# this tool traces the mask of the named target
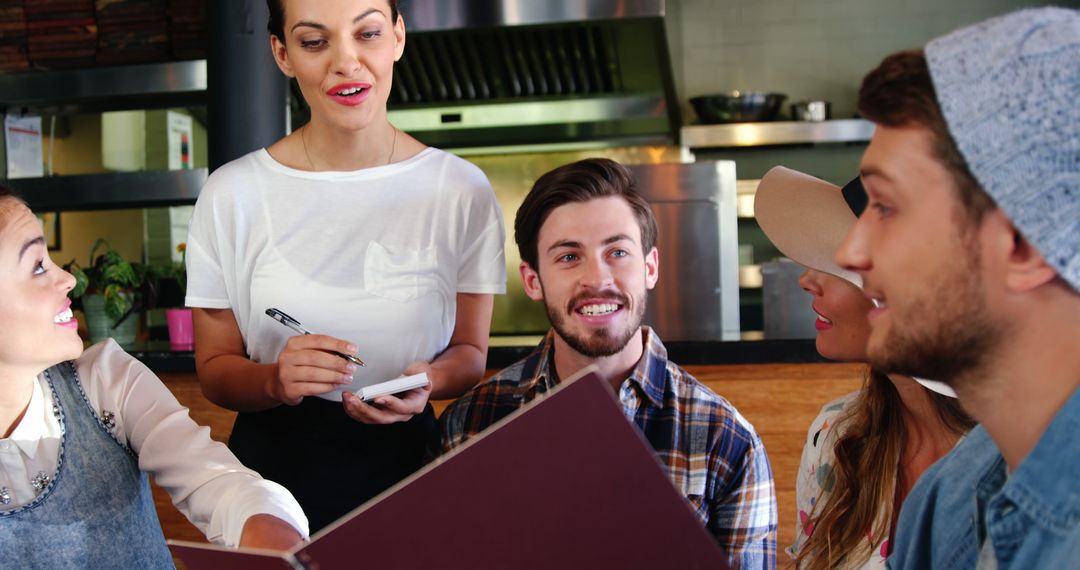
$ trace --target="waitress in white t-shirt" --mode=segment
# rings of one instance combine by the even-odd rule
[[[416,470],[424,461],[425,447],[438,437],[429,398],[454,398],[482,379],[494,295],[505,292],[504,231],[499,207],[485,175],[470,163],[421,143],[388,123],[386,106],[395,63],[405,48],[405,28],[394,0],[268,0],[272,50],[282,72],[296,79],[311,110],[311,122],[265,149],[255,151],[219,168],[210,177],[197,202],[188,240],[188,305],[195,307],[196,365],[204,393],[217,404],[240,412],[229,445],[242,462],[292,491],[306,511],[314,532]],[[364,403],[350,392],[364,385],[422,371],[431,379],[430,387]],[[318,334],[299,336],[264,314],[271,307],[284,311]],[[357,354],[367,365],[359,368],[331,352]]]

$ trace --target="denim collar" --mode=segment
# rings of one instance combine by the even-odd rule
[[[1014,503],[1017,507],[1026,511],[1033,522],[1048,529],[1058,531],[1071,528],[1080,520],[1080,495],[1076,491],[1076,474],[1080,469],[1080,448],[1075,440],[1080,431],[1080,390],[1075,390],[1054,418],[1030,454],[1011,475],[1006,476],[1004,459],[996,462],[991,470],[979,481],[977,490],[981,499],[988,499],[1000,489],[1000,496]]]

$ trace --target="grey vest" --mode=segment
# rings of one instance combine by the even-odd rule
[[[137,458],[127,445],[115,437],[97,411],[92,409],[80,385],[73,362],[65,362],[46,370],[46,377],[53,391],[62,429],[62,439],[57,473],[37,498],[20,508],[0,513],[0,568],[173,568],[173,563],[163,536],[146,475],[139,470]]]

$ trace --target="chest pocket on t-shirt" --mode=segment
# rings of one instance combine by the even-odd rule
[[[393,253],[380,243],[371,240],[366,250],[364,264],[364,273],[365,289],[371,294],[388,299],[401,302],[411,301],[436,289],[438,278],[437,274],[438,268],[437,257],[435,248],[402,251]]]

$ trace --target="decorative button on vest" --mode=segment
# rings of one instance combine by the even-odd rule
[[[9,505],[12,501],[10,490],[8,487],[4,486],[5,487],[0,487],[0,504]]]
[[[106,410],[102,410],[102,422],[109,430],[113,430],[116,426],[115,417],[114,413]]]
[[[34,490],[39,494],[46,488],[51,480],[51,476],[43,471],[39,471],[30,481]]]

